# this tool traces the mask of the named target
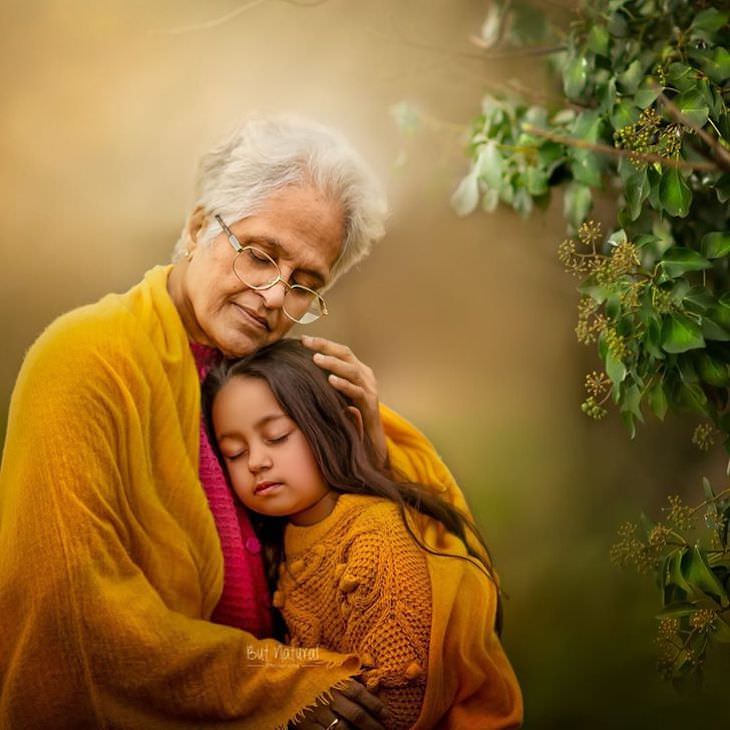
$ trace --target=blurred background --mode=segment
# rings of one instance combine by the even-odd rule
[[[392,210],[387,238],[327,296],[332,315],[312,328],[318,334],[346,343],[377,372],[382,399],[418,425],[434,442],[472,501],[507,591],[504,643],[523,687],[528,728],[633,728],[726,727],[721,706],[730,655],[710,655],[704,688],[679,693],[656,678],[653,642],[658,596],[647,580],[611,567],[607,556],[618,524],[644,511],[657,513],[669,493],[700,501],[702,475],[720,485],[726,464],[722,454],[701,454],[689,441],[695,423],[671,417],[664,425],[651,420],[631,442],[614,414],[597,424],[580,413],[584,374],[599,365],[595,354],[575,341],[575,281],[562,271],[554,252],[565,234],[560,199],[525,221],[506,210],[458,219],[449,206],[450,195],[466,169],[463,134],[487,89],[508,79],[549,92],[550,84],[542,58],[480,59],[468,36],[478,33],[488,5],[482,0],[327,0],[320,2],[193,0],[6,1],[1,5],[3,102],[0,112],[0,186],[3,202],[0,280],[0,324],[5,354],[0,363],[0,435],[4,434],[8,401],[25,351],[51,319],[69,309],[135,284],[147,268],[167,261],[193,200],[192,187],[198,156],[250,112],[294,111],[340,128],[368,158],[387,186]],[[388,109],[402,100],[416,105],[432,122],[413,138],[401,135]],[[544,4],[569,21],[570,1]]]

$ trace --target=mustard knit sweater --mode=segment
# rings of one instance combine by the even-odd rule
[[[286,560],[280,567],[279,587],[274,596],[274,605],[280,608],[290,632],[291,645],[306,647],[322,646],[331,650],[357,653],[367,669],[362,673],[368,688],[378,693],[393,715],[392,728],[411,728],[419,717],[426,687],[432,596],[425,551],[417,546],[406,530],[396,504],[384,499],[361,495],[345,494],[340,496],[332,513],[317,524],[305,527],[288,524],[285,535]]]

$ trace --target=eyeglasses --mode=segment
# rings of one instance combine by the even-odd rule
[[[242,246],[239,240],[218,214],[213,215],[226,235],[227,239],[236,253],[233,260],[233,271],[237,278],[246,286],[257,291],[267,290],[281,282],[286,289],[282,307],[285,315],[291,320],[300,324],[308,324],[328,314],[325,301],[316,291],[298,284],[291,285],[282,277],[280,268],[274,259],[264,251],[254,246]]]

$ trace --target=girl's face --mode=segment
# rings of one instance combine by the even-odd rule
[[[325,482],[307,441],[295,422],[282,410],[267,383],[261,379],[235,375],[221,388],[213,403],[212,418],[216,437],[234,490],[245,505],[255,512],[271,516],[288,516],[291,522],[301,525],[313,524],[328,515],[334,506],[336,496]]]

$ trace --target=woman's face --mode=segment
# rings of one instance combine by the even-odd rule
[[[218,348],[229,356],[243,356],[281,338],[294,324],[282,311],[285,288],[281,282],[264,291],[251,290],[236,277],[232,267],[235,251],[222,231],[207,247],[195,243],[203,214],[192,215],[189,227],[189,260],[180,261],[171,271],[168,288],[189,335],[194,341]],[[318,291],[327,283],[341,247],[344,229],[341,207],[311,187],[287,187],[273,194],[258,213],[236,222],[225,221],[243,246],[253,245],[269,253],[278,263],[283,278],[291,284],[298,283]]]
[[[279,405],[267,383],[259,378],[234,376],[221,388],[213,403],[212,418],[215,433],[234,491],[246,506],[257,513],[273,516],[286,516],[296,524],[312,524],[324,518],[332,509],[336,496],[325,482],[305,436]]]

